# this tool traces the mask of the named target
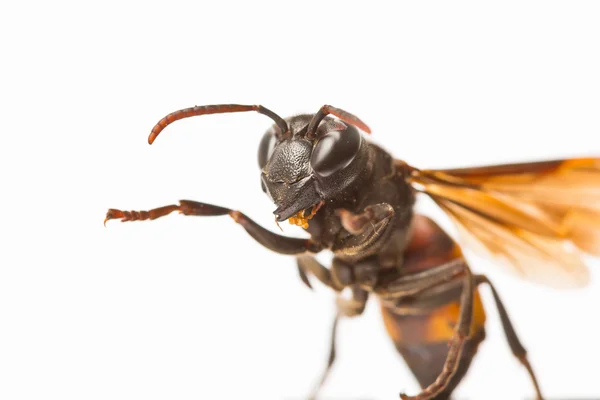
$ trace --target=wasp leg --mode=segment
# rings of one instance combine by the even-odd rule
[[[308,398],[310,400],[315,400],[320,390],[323,386],[327,378],[335,360],[336,354],[336,345],[337,329],[338,323],[340,318],[339,313],[336,313],[332,326],[331,334],[330,339],[330,347],[329,354],[326,367],[322,374],[318,382],[315,386]]]
[[[459,319],[455,334],[451,341],[447,357],[442,371],[436,380],[419,394],[415,396],[408,396],[402,393],[400,396],[402,400],[427,400],[434,399],[436,396],[444,391],[458,368],[465,342],[469,335],[473,311],[474,280],[469,268],[465,264],[465,273],[464,284],[461,297]]]
[[[385,203],[381,203],[365,207],[363,211],[357,214],[345,209],[337,209],[336,213],[339,218],[342,225],[351,235],[349,236],[343,235],[332,245],[331,250],[337,255],[347,260],[364,254],[380,239],[391,232],[388,228],[393,220],[395,212],[393,207],[389,204]]]
[[[527,351],[521,343],[510,320],[507,312],[495,288],[486,276],[482,275],[476,275],[475,278],[477,284],[485,283],[490,287],[496,304],[507,340],[512,352],[517,359],[524,365],[528,372],[535,388],[537,400],[542,400],[543,398],[539,385],[532,367],[527,358]]]
[[[308,255],[297,256],[297,265],[300,276],[302,280],[308,287],[312,289],[312,287],[306,273],[309,273],[316,277],[318,280],[326,286],[338,292],[342,290],[343,286],[338,283],[332,276],[332,272],[320,263],[313,257]]]
[[[409,396],[404,393],[400,394],[401,400],[432,400],[445,391],[458,369],[464,347],[470,333],[473,310],[475,283],[471,272],[463,259],[459,263],[452,262],[435,269],[435,273],[426,272],[406,276],[393,282],[398,292],[407,296],[405,299],[394,297],[394,291],[390,290],[382,297],[383,303],[392,301],[397,304],[394,311],[401,315],[406,311],[415,309],[415,305],[422,303],[428,307],[434,308],[440,305],[435,303],[444,302],[453,297],[453,290],[456,286],[457,270],[459,266],[464,274],[461,291],[458,322],[453,336],[449,344],[449,349],[442,370],[434,381],[425,388],[417,396]],[[408,285],[416,285],[419,289],[415,292],[408,290]],[[415,279],[415,275],[420,275],[424,285],[420,285],[419,279]],[[431,304],[427,304],[427,300],[431,300]]]
[[[350,264],[336,257],[333,260],[331,269],[326,268],[313,257],[308,255],[297,256],[297,265],[300,277],[307,286],[312,289],[312,285],[308,279],[308,273],[314,275],[321,283],[339,293],[344,288],[356,285],[368,291],[372,290],[376,283],[378,270],[376,265],[373,260],[365,260]]]
[[[109,209],[106,215],[105,224],[108,220],[119,219],[123,222],[139,220],[151,220],[162,217],[171,213],[177,211],[185,215],[196,216],[216,216],[229,215],[233,220],[239,224],[258,242],[265,247],[275,252],[283,254],[298,254],[306,252],[311,252],[316,253],[323,249],[319,244],[309,239],[291,238],[276,234],[260,226],[244,214],[239,211],[213,205],[187,200],[180,200],[179,205],[170,205],[146,211],[123,211],[115,209]]]
[[[355,285],[352,288],[352,297],[349,299],[345,299],[339,296],[336,300],[337,312],[332,325],[330,344],[330,348],[326,367],[322,374],[317,384],[314,388],[309,397],[309,400],[313,400],[316,399],[319,392],[325,384],[333,365],[336,357],[336,340],[338,323],[341,317],[355,317],[361,315],[364,311],[368,297],[368,293]]]
[[[353,317],[361,315],[365,308],[368,297],[368,292],[360,288],[359,285],[349,285],[344,283],[345,279],[341,279],[337,275],[347,275],[339,271],[341,269],[345,271],[344,265],[340,264],[340,261],[334,259],[334,265],[339,267],[331,271],[320,263],[314,257],[305,255],[297,257],[297,263],[301,278],[306,285],[312,288],[308,279],[307,273],[314,275],[320,282],[338,292],[339,292],[345,287],[350,287],[352,292],[352,297],[348,299],[338,296],[336,299],[336,305],[337,311],[332,326],[329,355],[325,370],[323,372],[317,384],[311,393],[309,399],[314,400],[326,381],[335,360],[336,354],[336,339],[338,322],[341,317]]]
[[[464,259],[458,258],[438,266],[422,271],[402,276],[392,281],[382,283],[376,286],[374,291],[384,299],[392,299],[417,295],[433,287],[452,280],[459,275],[462,275],[466,267]]]
[[[355,235],[357,235],[363,232],[370,226],[374,227],[378,224],[389,221],[394,214],[394,209],[390,204],[384,203],[368,206],[360,214],[356,214],[344,209],[340,209],[336,211],[337,214],[340,218],[343,227],[349,232]]]

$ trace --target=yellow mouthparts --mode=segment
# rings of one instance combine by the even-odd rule
[[[311,219],[309,218],[304,218],[303,215],[303,211],[299,211],[295,216],[289,218],[288,221],[290,224],[299,226],[305,229],[308,228],[308,219]]]
[[[311,211],[308,216],[304,217],[304,210],[302,210],[297,213],[292,217],[289,218],[288,221],[290,224],[299,226],[305,229],[309,227],[308,220],[312,219],[314,216],[324,203],[324,200],[313,206]]]

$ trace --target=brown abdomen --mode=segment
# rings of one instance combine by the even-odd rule
[[[452,337],[459,317],[459,295],[446,299],[440,297],[440,306],[431,309],[423,308],[418,315],[400,315],[387,306],[382,305],[382,313],[386,329],[395,345],[421,386],[425,388],[435,381],[443,368],[448,351],[448,344]],[[454,259],[462,254],[455,242],[434,222],[423,216],[415,216],[413,238],[405,254],[405,262],[403,268],[403,274],[420,271],[438,266]],[[437,400],[447,399],[466,373],[481,341],[485,338],[485,312],[478,292],[475,292],[471,333],[463,351],[458,369],[447,388],[440,396],[436,397]],[[440,296],[448,297],[442,293]]]

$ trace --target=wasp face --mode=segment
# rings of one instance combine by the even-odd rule
[[[261,183],[263,190],[278,207],[274,212],[278,221],[283,221],[290,218],[291,222],[307,228],[307,219],[312,217],[322,202],[334,200],[354,182],[366,164],[367,145],[357,129],[338,120],[327,118],[320,123],[314,138],[307,137],[306,132],[313,115],[300,115],[286,120],[290,131],[287,135],[277,135],[277,130],[275,126],[265,133],[259,145],[258,158],[259,165],[262,170]]]

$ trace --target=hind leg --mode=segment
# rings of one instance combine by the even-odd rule
[[[481,341],[486,337],[483,327],[484,318],[479,298],[475,289],[474,280],[467,266],[463,263],[464,272],[462,276],[453,275],[452,270],[443,265],[426,272],[440,272],[436,280],[431,280],[430,288],[421,288],[418,295],[410,295],[405,298],[389,298],[395,294],[390,293],[382,300],[384,321],[387,329],[398,349],[423,389],[420,393],[414,396],[400,395],[403,400],[435,400],[447,399],[466,373]],[[419,280],[413,279],[419,275],[428,282],[435,275],[415,274],[404,278],[413,286],[420,287]],[[395,285],[399,288],[405,285],[397,281]]]
[[[439,373],[443,368],[448,350],[448,342],[440,342],[435,344],[425,344],[421,346],[409,345],[396,345],[397,349],[416,378],[420,386],[425,388],[437,379]],[[454,374],[444,389],[432,398],[432,400],[445,400],[450,399],[452,394],[466,374],[477,351],[479,345],[485,338],[485,330],[481,329],[474,335],[467,340],[462,351],[462,355]]]
[[[466,374],[471,362],[475,355],[479,344],[485,337],[485,313],[474,280],[457,244],[431,219],[417,215],[414,220],[413,235],[404,255],[404,262],[400,274],[385,280],[375,290],[381,299],[383,316],[386,330],[423,389],[414,397],[402,396],[406,399],[433,400],[447,399]]]
[[[463,353],[471,331],[473,313],[474,293],[475,286],[473,277],[467,265],[463,263],[464,271],[463,282],[461,292],[458,319],[454,333],[451,338],[445,359],[441,370],[435,380],[424,387],[420,393],[414,396],[409,396],[403,393],[400,396],[402,400],[430,400],[437,399],[445,393],[449,393],[454,389],[450,385],[460,366],[462,360],[464,360]],[[438,292],[436,288],[447,286],[449,292],[456,286],[455,282],[459,282],[455,276],[451,281],[446,273],[440,273],[438,282],[432,281],[430,290],[433,290],[433,298],[439,299],[442,292]],[[422,299],[418,296],[415,302],[418,304],[420,301],[427,302],[428,295],[427,290],[422,293]],[[414,305],[409,304],[404,311],[414,309]],[[397,311],[402,313],[402,307],[398,307]]]
[[[479,284],[484,283],[488,285],[492,292],[508,343],[514,356],[521,362],[528,372],[534,386],[537,400],[542,400],[543,397],[533,369],[527,358],[527,351],[521,343],[513,327],[506,310],[495,288],[486,276],[482,275],[475,275],[476,283]]]

